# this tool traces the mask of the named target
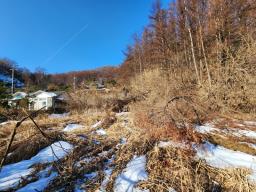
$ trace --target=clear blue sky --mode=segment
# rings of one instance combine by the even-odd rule
[[[0,58],[8,58],[15,61],[21,67],[25,67],[32,71],[39,67],[43,67],[49,73],[58,73],[76,70],[82,70],[91,69],[107,65],[117,65],[121,63],[124,57],[122,52],[132,40],[132,35],[137,32],[141,32],[144,26],[148,23],[148,19],[154,0],[0,0]],[[169,0],[163,0],[164,7],[168,5]]]

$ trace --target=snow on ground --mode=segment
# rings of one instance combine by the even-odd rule
[[[78,124],[68,124],[63,130],[63,131],[68,132],[69,132],[79,129],[83,128],[83,126]]]
[[[50,113],[49,118],[63,118],[68,116],[70,114],[68,113],[64,113],[60,114],[51,114]]]
[[[96,172],[90,172],[92,173],[85,174],[84,177],[89,180],[93,179],[93,178],[97,177],[98,173]]]
[[[235,135],[239,137],[244,136],[254,139],[256,139],[256,132],[250,130],[246,130],[236,129],[232,128],[234,129],[231,129],[233,135]]]
[[[105,177],[104,178],[104,179],[101,184],[100,189],[96,192],[105,192],[106,190],[107,184],[109,183],[111,175],[113,171],[113,169],[112,168],[108,168],[104,170]]]
[[[251,126],[256,126],[256,121],[244,121],[245,124]]]
[[[4,122],[0,123],[0,125],[5,125],[9,123],[7,120],[6,122]]]
[[[107,184],[109,183],[111,175],[113,171],[113,168],[111,167],[111,163],[113,163],[115,156],[114,154],[111,158],[110,160],[109,158],[104,167],[104,176],[105,176],[100,186],[99,190],[95,191],[98,192],[105,192],[106,190]]]
[[[126,144],[127,142],[127,138],[124,138],[124,137],[120,139],[120,144]]]
[[[96,129],[96,134],[100,135],[104,136],[102,135],[107,135],[106,131],[102,129],[98,129],[97,131]]]
[[[119,112],[121,113],[116,113],[116,117],[127,116],[131,113],[129,112]]]
[[[171,146],[172,147],[186,149],[190,147],[188,146],[184,143],[180,143],[172,141],[160,141],[157,146],[161,148],[166,148]]]
[[[49,146],[43,149],[36,155],[30,159],[28,160],[24,160],[17,163],[6,165],[3,167],[0,173],[0,191],[17,186],[22,179],[23,178],[25,178],[32,173],[34,169],[30,167],[36,164],[40,164],[49,163],[57,160],[57,158],[61,159],[65,156],[73,149],[72,145],[68,143],[63,141],[53,143],[51,146]],[[55,155],[53,155],[53,150],[54,152]],[[56,155],[57,157],[54,156]]]
[[[137,157],[136,155],[129,163],[128,163],[126,168],[123,171],[117,178],[114,185],[114,192],[131,192],[135,191],[135,185],[140,181],[147,180],[148,176],[147,172],[146,171],[146,157],[145,155]]]
[[[204,159],[205,159],[208,164],[214,167],[219,168],[227,168],[232,167],[247,168],[252,170],[254,172],[248,177],[254,181],[256,181],[256,156],[251,155],[241,152],[228,149],[221,146],[215,145],[209,142],[205,142],[202,146],[194,146],[195,149],[197,153],[197,158]]]
[[[11,120],[9,121],[7,121],[0,123],[0,126],[3,126],[8,124],[17,123],[17,121]]]
[[[28,192],[43,191],[54,178],[58,176],[57,172],[53,172],[49,177],[45,177],[41,178],[37,181],[30,183],[24,187],[20,188],[20,189],[16,191],[19,192]]]
[[[206,133],[211,133],[215,132],[219,133],[230,134],[235,136],[240,137],[244,136],[249,138],[256,139],[256,132],[251,130],[247,130],[236,128],[222,129],[214,128],[214,126],[210,124],[206,124],[201,126],[196,126],[195,128],[197,132],[205,134]]]
[[[195,127],[196,131],[203,134],[212,132],[217,131],[217,132],[221,130],[215,128],[214,129],[212,124],[211,124],[204,124],[206,125],[198,126]]]
[[[102,124],[102,121],[99,121],[90,127],[95,128],[96,128]]]

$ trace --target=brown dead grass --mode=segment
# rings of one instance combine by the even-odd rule
[[[255,149],[251,147],[245,143],[241,143],[242,141],[235,137],[225,136],[220,136],[216,134],[210,134],[207,138],[211,143],[219,145],[232,150],[236,151],[240,151],[248,154],[255,155],[256,155],[256,149]]]
[[[184,127],[179,127],[175,124],[171,122],[162,122],[159,124],[155,121],[151,119],[150,118],[148,114],[141,113],[137,113],[136,115],[135,124],[136,126],[140,127],[143,131],[146,137],[154,141],[165,140],[170,140],[187,143],[189,144],[193,142],[196,143],[201,143],[201,139],[200,135],[195,132],[192,127],[190,127],[184,124]]]
[[[178,191],[211,191],[215,186],[213,180],[210,176],[206,169],[201,166],[202,162],[197,162],[193,160],[193,156],[191,151],[186,151],[171,147],[164,148],[154,147],[148,154],[148,158],[147,169],[149,172],[149,177],[148,181],[141,183],[140,187],[149,189],[154,192],[158,191],[160,192],[169,190],[169,188],[173,188]]]

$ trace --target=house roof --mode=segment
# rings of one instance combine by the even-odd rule
[[[23,92],[16,92],[15,94],[14,92],[12,99],[10,100],[19,100],[25,98],[27,95],[27,93]]]
[[[54,93],[52,92],[44,92],[36,96],[38,98],[48,98],[58,96]]]
[[[45,91],[39,90],[35,92],[29,94],[29,96],[35,97],[42,93],[46,92]]]

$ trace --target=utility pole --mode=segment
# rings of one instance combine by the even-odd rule
[[[14,94],[14,68],[11,69],[12,73],[12,84],[11,93]]]
[[[73,82],[73,88],[75,92],[76,86],[76,77],[74,75]]]

